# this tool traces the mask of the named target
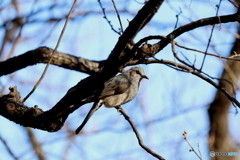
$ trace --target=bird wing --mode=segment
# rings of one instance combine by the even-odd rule
[[[130,87],[131,83],[130,79],[129,78],[126,74],[120,74],[110,79],[104,83],[104,88],[101,93],[99,97],[100,98],[108,97],[109,96],[119,94],[126,92],[129,87]]]

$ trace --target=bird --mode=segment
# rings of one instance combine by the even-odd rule
[[[110,108],[117,107],[126,103],[132,100],[137,94],[139,89],[140,83],[142,79],[149,79],[146,75],[144,70],[142,67],[138,66],[133,66],[135,67],[132,67],[128,70],[124,72],[113,77],[104,83],[104,87],[103,87],[102,91],[98,91],[98,96],[96,97],[97,101],[95,101],[92,107],[85,118],[81,125],[79,126],[75,132],[77,134],[79,133],[93,114],[95,112],[104,104],[105,107]]]

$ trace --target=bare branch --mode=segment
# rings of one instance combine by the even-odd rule
[[[123,29],[123,28],[120,16],[117,8],[115,4],[114,0],[112,0],[112,2],[114,6],[115,11],[116,11],[119,22],[120,24],[122,34],[124,30]]]
[[[136,136],[138,140],[139,145],[146,151],[153,156],[160,160],[165,160],[165,159],[153,151],[144,144],[142,140],[141,136],[138,131],[134,123],[121,107],[119,106],[120,107],[115,107],[123,116],[129,123],[131,125],[132,129]]]
[[[195,150],[190,143],[187,138],[187,133],[185,130],[183,133],[183,139],[187,142],[191,149],[188,151],[192,152],[193,151],[197,156],[200,160],[202,160],[202,159],[201,155],[198,155],[198,154]],[[199,147],[199,144],[198,145]],[[200,151],[199,150],[199,152],[200,152]]]
[[[27,132],[29,139],[32,145],[32,147],[35,153],[38,158],[38,160],[46,160],[46,157],[44,155],[44,150],[43,152],[42,147],[41,145],[38,141],[31,128],[25,128]]]
[[[190,30],[203,26],[208,25],[215,24],[219,23],[219,18],[222,23],[226,23],[230,22],[239,21],[240,17],[237,12],[237,14],[201,19],[180,27],[171,33],[166,36],[152,36],[146,37],[140,40],[132,50],[131,52],[135,53],[134,51],[144,42],[148,40],[155,39],[163,39],[155,44],[151,45],[150,52],[151,50],[151,56],[153,56],[165,47],[170,43],[169,37],[175,38],[184,33]],[[34,64],[41,63],[47,63],[49,59],[49,54],[53,51],[47,47],[48,50],[41,50],[45,48],[42,47],[35,50],[27,52],[25,54],[15,57],[9,59],[3,62],[0,62],[0,68],[5,68],[4,70],[0,70],[0,76],[3,75],[9,74],[15,71]],[[107,61],[92,61],[80,58],[74,56],[66,55],[60,52],[56,52],[55,56],[53,57],[53,61],[51,64],[57,65],[61,67],[78,71],[89,74],[92,74],[101,71],[104,67]],[[125,45],[119,44],[115,46],[114,52],[116,51],[120,55],[121,51],[117,51],[119,47],[124,47],[126,44],[126,39],[131,39],[127,38],[121,38],[125,40],[124,41]],[[135,57],[130,63],[126,63],[126,66],[129,64],[135,65],[133,62],[140,57]],[[137,55],[144,54],[143,58],[147,55],[143,52],[139,52]],[[129,28],[127,33],[131,32],[132,28]],[[119,62],[119,58],[116,57],[116,61]],[[123,37],[128,37],[128,35],[124,34]],[[37,55],[37,53],[40,54],[41,55]],[[140,63],[135,63],[136,65]],[[111,58],[112,56],[108,57]]]
[[[231,60],[240,61],[240,59],[238,58],[234,58],[236,57],[240,57],[240,55],[239,54],[233,55],[229,57],[227,57],[223,56],[210,53],[205,52],[200,50],[195,49],[186,47],[178,44],[179,43],[175,42],[175,45],[179,47],[184,49],[193,51],[201,53],[204,53],[208,55],[220,58]]]
[[[118,34],[121,35],[121,32],[120,32],[115,29],[114,29],[113,25],[112,25],[110,20],[107,18],[106,14],[105,9],[102,5],[101,1],[99,0],[98,1],[100,6],[102,10],[104,17],[102,18],[106,19],[106,20],[110,26],[113,31]],[[115,9],[115,11],[116,11],[116,10]]]
[[[184,65],[176,63],[177,62],[174,62],[166,60],[147,59],[140,62],[145,64],[156,63],[160,63],[168,65],[175,67],[176,70],[178,68],[183,69],[179,71],[188,72],[202,79],[210,84],[220,91],[226,96],[228,96],[226,97],[240,108],[240,104],[237,100],[237,99],[232,96],[231,95],[225,88],[223,88],[218,84],[213,81],[207,77],[196,71],[195,70],[188,67]]]
[[[174,29],[174,31],[177,27],[179,19],[179,17],[182,12],[181,8],[179,8],[180,11],[179,12],[176,16],[176,21]]]
[[[158,48],[158,52],[161,50],[170,43],[170,39],[171,40],[172,40],[184,33],[194,29],[208,25],[210,25],[222,23],[236,22],[240,22],[240,13],[237,12],[237,13],[229,15],[219,16],[215,17],[205,18],[195,21],[192,22],[182,26],[178,28],[166,36],[169,40],[169,41],[164,40],[159,41],[159,42],[155,44],[153,45],[157,47],[155,48]]]
[[[53,50],[51,48],[45,47],[39,47],[39,48],[32,50],[18,56],[14,57],[2,62],[0,62],[0,68],[5,68],[1,70],[0,71],[0,76],[9,74],[26,67],[29,66],[34,65],[38,63],[46,63],[49,61],[51,54]],[[52,60],[51,64],[68,69],[79,71],[84,73],[91,74],[90,75],[95,73],[101,71],[105,63],[105,61],[93,61],[85,59],[81,57],[77,57],[72,55],[56,51],[52,59]]]
[[[54,55],[59,46],[63,35],[67,26],[69,18],[70,18],[72,12],[77,1],[78,0],[74,0],[74,1],[70,10],[67,17],[62,30],[56,45],[55,48],[51,54],[50,58],[41,76],[37,82],[29,93],[26,97],[22,99],[22,102],[24,102],[28,99],[38,86],[40,84],[44,77],[46,73],[51,62],[52,58]]]
[[[132,41],[135,36],[141,28],[146,19],[148,19],[151,15],[156,13],[157,9],[159,8],[163,1],[150,0],[146,4],[138,13],[124,32],[120,37],[110,56],[109,56],[107,65],[112,67],[105,67],[103,71],[99,74],[95,74],[86,78],[73,87],[69,89],[65,96],[53,107],[48,111],[44,112],[40,109],[33,108],[29,108],[20,103],[11,101],[8,99],[8,95],[3,96],[0,100],[1,109],[4,111],[0,112],[3,116],[13,121],[22,125],[49,131],[56,131],[60,129],[64,123],[68,116],[70,114],[82,105],[91,102],[95,99],[90,99],[88,102],[83,100],[92,96],[97,87],[100,91],[103,87],[103,83],[118,73],[119,69],[123,67],[134,55],[130,54],[126,54],[123,52],[128,43]],[[26,112],[20,112],[24,114],[22,115],[17,112],[18,108],[19,109]],[[20,118],[21,116],[25,116],[25,118]],[[35,113],[30,114],[33,110]]]
[[[8,152],[11,156],[11,157],[16,160],[20,159],[16,157],[9,146],[8,145],[6,141],[0,136],[0,140],[1,140],[3,144],[6,148]]]
[[[130,20],[129,26],[125,29],[124,33],[120,36],[118,41],[109,57],[108,58],[109,62],[108,65],[112,67],[118,66],[122,64],[127,63],[130,59],[134,57],[135,51],[133,50],[130,55],[130,53],[126,54],[123,52],[129,43],[132,44],[133,42],[133,40],[138,32],[142,29],[153,16],[157,11],[161,5],[163,1],[164,0],[149,0],[142,8],[137,14],[131,22]],[[121,59],[121,61],[118,60]]]
[[[208,50],[212,37],[215,26],[215,24],[213,24],[210,35],[207,46],[205,52],[202,63],[200,69],[201,71],[202,69],[203,68],[206,57],[207,54],[205,54],[209,51]],[[219,0],[219,4],[217,5],[216,16],[218,16],[218,14],[222,0]],[[220,19],[219,20],[221,23]]]
[[[10,87],[10,93],[6,95],[1,95],[0,98],[0,114],[4,117],[14,122],[24,126],[26,127],[30,127],[48,131],[51,132],[55,132],[59,130],[63,125],[69,114],[79,107],[77,107],[73,110],[71,105],[67,105],[66,110],[65,108],[63,113],[62,114],[61,110],[57,112],[59,114],[56,114],[56,107],[63,105],[62,103],[58,103],[54,109],[45,112],[37,106],[32,107],[28,107],[23,104],[20,99],[20,94],[17,90],[17,87]],[[88,99],[88,101],[83,101],[78,103],[78,106],[88,103],[92,101],[91,99]],[[66,98],[68,94],[64,97]]]

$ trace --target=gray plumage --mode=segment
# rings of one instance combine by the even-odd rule
[[[140,81],[144,78],[146,78],[148,79],[142,67],[136,66],[138,67],[133,67],[125,72],[114,77],[104,83],[104,88],[99,97],[99,99],[103,99],[103,103],[106,107],[110,108],[111,107],[115,107],[126,103],[132,100],[137,94],[139,89],[139,85]]]
[[[148,78],[145,74],[145,72],[142,67],[138,66],[136,66],[131,68],[123,73],[113,77],[104,83],[104,87],[102,91],[98,97],[98,101],[95,102],[92,107],[88,114],[81,125],[80,126],[76,131],[76,134],[79,133],[89,119],[96,110],[101,107],[103,103],[107,108],[116,107],[126,103],[130,101],[137,95],[139,88],[140,81],[144,78],[148,79]]]

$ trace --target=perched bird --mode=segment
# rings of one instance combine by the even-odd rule
[[[110,79],[104,83],[104,87],[97,98],[99,99],[93,104],[93,105],[91,109],[82,123],[78,128],[75,133],[78,134],[84,126],[95,111],[100,108],[103,103],[107,108],[109,108],[116,107],[126,103],[132,100],[137,94],[139,89],[140,81],[144,78],[148,79],[142,67],[138,66],[136,66],[131,68],[123,73],[115,76]]]

